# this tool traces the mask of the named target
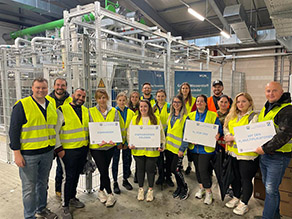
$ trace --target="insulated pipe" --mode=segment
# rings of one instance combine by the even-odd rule
[[[52,38],[40,37],[35,37],[31,40],[32,56],[32,63],[35,68],[37,65],[37,55],[35,51],[35,43],[38,41],[53,41],[53,39]]]
[[[238,59],[251,58],[255,58],[268,57],[283,56],[292,55],[292,53],[271,53],[267,54],[260,54],[248,55],[232,56],[234,55],[218,56],[210,56],[210,58],[215,59],[217,59],[224,58],[228,60],[233,59]]]
[[[283,48],[283,46],[279,45],[277,46],[270,46],[262,47],[250,48],[234,49],[226,49],[226,51],[231,53],[236,52],[241,52],[252,51],[265,50],[272,49]]]

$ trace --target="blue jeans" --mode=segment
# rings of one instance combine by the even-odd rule
[[[27,219],[31,218],[35,218],[35,213],[40,212],[46,207],[47,203],[47,195],[48,181],[50,170],[52,165],[53,157],[53,150],[46,153],[34,155],[22,155],[25,161],[25,165],[23,168],[19,168],[19,173],[22,183],[22,190],[24,210],[24,217]]]
[[[279,208],[280,200],[279,185],[281,184],[282,178],[285,172],[285,170],[288,166],[291,158],[285,156],[281,154],[275,154],[271,155],[269,154],[265,154],[260,156],[260,167],[262,175],[262,180],[265,187],[266,195],[263,214],[262,219],[275,219],[280,218],[280,213]]]

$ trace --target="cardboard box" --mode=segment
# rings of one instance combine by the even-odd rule
[[[264,200],[265,198],[265,188],[263,184],[261,179],[259,179],[255,178],[254,181],[254,198],[261,199],[259,200]]]
[[[292,217],[292,193],[284,192],[280,191],[280,214],[285,216]],[[292,188],[292,185],[291,186]]]
[[[282,182],[279,188],[280,191],[289,192],[291,192],[292,194],[292,168],[287,168],[284,175],[282,179]]]

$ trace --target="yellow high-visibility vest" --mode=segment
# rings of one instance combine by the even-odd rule
[[[120,124],[122,137],[123,139],[123,143],[127,142],[126,141],[127,134],[127,130],[133,117],[135,116],[135,114],[132,110],[128,108],[127,110],[127,114],[126,123],[120,113],[120,112],[118,109],[119,115],[120,120],[119,118],[119,120]]]
[[[160,117],[160,120],[163,126],[164,131],[167,125],[167,121],[169,114],[167,111],[168,105],[168,104],[166,101],[162,108],[160,112],[158,108],[157,109],[155,112],[155,115]]]
[[[160,156],[160,152],[156,149],[158,148],[140,148],[140,147],[131,150],[133,156],[139,156],[154,157],[158,157]],[[143,125],[142,118],[140,120],[137,124],[136,121],[137,116],[134,116],[132,119],[132,125],[138,125]],[[160,123],[159,117],[157,117],[157,125],[161,124]],[[148,125],[153,125],[149,118]]]
[[[52,97],[48,95],[46,97],[53,105],[55,109],[57,108],[56,105],[56,100]],[[72,102],[73,98],[72,100],[72,96],[71,98],[70,96],[66,98],[63,104],[64,105]],[[62,106],[61,104],[58,108],[61,106]]]
[[[156,103],[155,99],[151,99],[150,102],[151,106],[153,107]],[[143,100],[144,98],[143,94],[140,98],[140,100]]]
[[[287,106],[292,105],[289,103],[284,103],[286,104],[281,104],[281,106],[277,106],[272,109],[264,116],[264,114],[266,109],[264,106],[260,113],[258,119],[259,122],[270,120],[272,120],[274,123],[274,125],[277,133],[279,130],[279,126],[274,122],[274,118],[278,113],[280,110]],[[275,151],[282,152],[291,152],[292,150],[292,139],[290,139],[290,141],[286,144],[284,145],[280,148]]]
[[[24,112],[28,123],[23,124],[20,138],[21,146],[21,150],[33,150],[45,148],[49,146],[55,146],[56,142],[56,136],[55,127],[57,123],[57,113],[55,109],[51,103],[48,104],[46,111],[47,117],[46,119],[35,101],[30,96],[20,100],[23,106]]]
[[[80,148],[88,145],[88,135],[89,137],[88,130],[89,115],[87,107],[81,106],[82,112],[82,124],[78,116],[70,104],[65,104],[60,107],[62,111],[64,118],[65,125],[61,127],[60,134],[60,138],[62,145],[63,149],[71,149]]]
[[[250,113],[244,116],[238,121],[237,122],[237,117],[229,121],[228,126],[229,131],[234,137],[234,127],[242,126],[245,125],[249,124],[249,120],[251,120],[250,115],[254,114],[252,110]],[[253,152],[249,152],[241,153],[239,152],[235,141],[234,142],[232,146],[226,144],[226,150],[235,153],[237,155],[242,156],[246,156],[257,157],[258,155],[257,153]]]
[[[189,103],[190,102],[186,102],[185,104],[187,112],[187,114],[191,113],[191,111],[196,102],[196,98],[194,97],[192,97],[192,102],[190,106]]]
[[[183,132],[184,126],[187,116],[188,115],[184,115],[182,119],[180,118],[176,120],[173,126],[174,127],[171,127],[170,118],[168,122],[166,141],[166,147],[165,149],[170,151],[175,154],[178,154],[182,141],[183,137]]]
[[[214,112],[208,110],[206,114],[206,116],[204,122],[205,123],[215,124],[216,118],[217,118],[217,114]],[[215,148],[206,146],[203,146],[205,151],[208,153],[211,153],[215,151]],[[195,122],[196,115],[196,111],[189,113],[188,115],[190,119],[190,120],[194,120]],[[191,147],[191,151],[194,147],[194,144],[192,149]]]
[[[106,119],[104,119],[103,115],[101,113],[97,108],[98,107],[92,107],[88,109],[91,117],[94,123],[95,122],[114,122],[116,111],[116,109],[115,108],[111,108],[111,109],[108,113],[106,117]],[[106,150],[110,148],[115,146],[108,144],[104,144],[106,145],[101,146],[98,144],[90,144],[90,149],[97,149]]]

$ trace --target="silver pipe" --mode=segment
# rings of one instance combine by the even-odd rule
[[[250,48],[234,49],[226,49],[226,51],[231,53],[235,52],[239,52],[252,51],[265,50],[272,49],[283,48],[283,46],[279,45],[277,46],[272,46],[260,47]]]
[[[251,58],[255,58],[268,57],[283,56],[292,55],[292,53],[270,53],[268,54],[260,54],[248,55],[232,56],[234,55],[218,56],[210,56],[211,59],[217,59],[224,58],[228,60],[233,59],[238,59]]]

